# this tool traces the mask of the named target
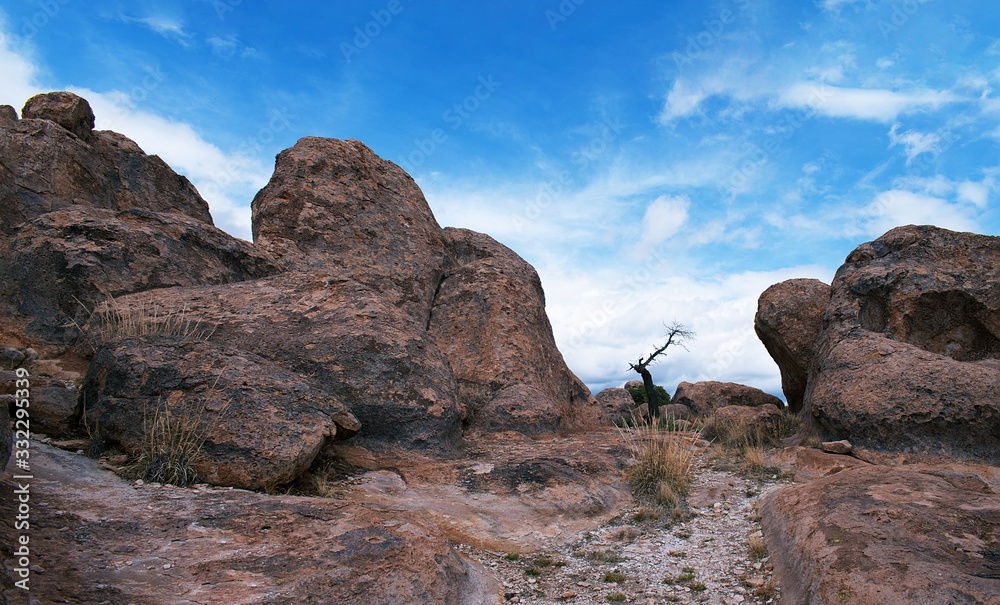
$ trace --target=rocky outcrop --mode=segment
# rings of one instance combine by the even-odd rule
[[[833,296],[826,313],[828,324],[821,335],[806,397],[806,408],[826,439],[848,439],[856,446],[878,450],[926,451],[985,460],[1000,460],[1000,320],[1000,238],[913,226],[897,228],[852,252],[833,282]]]
[[[793,413],[799,413],[802,408],[810,366],[816,354],[816,343],[823,324],[823,315],[832,295],[830,286],[814,279],[792,279],[770,287],[760,296],[754,322],[755,331],[780,370],[782,389],[789,407]]]
[[[130,485],[97,466],[97,462],[40,444],[32,444],[32,468],[39,479],[31,484],[32,496],[46,503],[45,513],[32,517],[31,542],[60,546],[32,550],[31,598],[40,603],[143,603],[154,605],[189,602],[240,604],[263,603],[319,603],[501,605],[503,590],[485,568],[454,550],[441,529],[424,515],[332,499],[266,495],[240,490],[201,487],[190,491],[157,485]],[[0,524],[0,550],[8,562],[17,539],[12,524]],[[25,592],[5,579],[1,600],[26,604]],[[0,490],[0,508],[14,511],[17,505],[11,487]]]
[[[426,326],[432,304],[447,261],[444,236],[416,183],[398,166],[380,158],[361,142],[305,137],[278,155],[273,176],[251,203],[254,243],[291,265],[301,268],[320,266],[327,270],[336,268],[381,294],[388,304],[404,308],[422,327]]]
[[[116,133],[93,131],[93,113],[85,100],[70,93],[50,93],[33,97],[25,106],[21,120],[0,122],[0,230],[6,235],[0,242],[0,299],[14,311],[33,320],[28,329],[33,336],[52,342],[72,344],[90,311],[105,298],[156,288],[203,283],[223,283],[248,279],[276,272],[278,266],[247,243],[233,238],[214,228],[206,203],[187,179],[174,173],[159,157],[146,155],[134,142]]]
[[[741,446],[750,445],[763,445],[775,443],[779,437],[782,417],[781,410],[770,403],[754,407],[739,405],[732,405],[721,407],[714,411],[714,418],[712,422],[713,430],[720,439],[724,442]]]
[[[362,424],[360,436],[415,447],[451,448],[459,439],[463,412],[457,398],[457,385],[447,360],[431,337],[403,310],[386,302],[377,291],[342,275],[291,271],[271,278],[225,285],[162,289],[118,299],[119,306],[154,306],[167,315],[184,312],[190,320],[216,327],[210,340],[237,351],[254,353],[300,375],[309,376],[349,408]]]
[[[974,603],[1000,603],[1000,485],[994,468],[953,465],[940,467],[891,467],[873,466],[843,470],[825,478],[771,492],[761,501],[762,527],[782,590],[782,603],[797,603],[879,605]]]
[[[206,342],[164,336],[143,340],[128,338],[107,343],[97,350],[81,390],[89,421],[103,440],[111,441],[136,456],[142,454],[151,434],[162,435],[161,444],[184,439],[201,449],[193,468],[202,480],[217,485],[256,489],[288,484],[306,470],[329,440],[353,436],[361,426],[339,401],[312,381],[292,373],[256,355],[242,353]]]
[[[755,388],[740,384],[714,381],[704,381],[696,383],[681,382],[671,400],[672,403],[686,405],[695,415],[706,415],[720,408],[728,406],[736,406],[757,407],[767,405],[771,405],[779,408],[783,407],[783,402],[775,396]]]
[[[497,429],[537,432],[541,426],[575,428],[599,424],[599,407],[587,388],[566,366],[557,348],[545,310],[544,292],[535,269],[509,249],[486,235],[462,229],[444,229],[444,239],[449,255],[450,266],[439,283],[427,326],[429,332],[446,356],[463,391],[475,393],[492,411],[490,425]],[[462,402],[475,414],[476,401]],[[513,406],[530,413],[505,413]]]
[[[636,407],[634,400],[628,391],[623,388],[608,388],[596,393],[595,398],[604,409],[605,417],[612,422],[620,419],[624,417],[631,417]]]

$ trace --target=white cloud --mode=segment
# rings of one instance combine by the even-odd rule
[[[980,183],[969,181],[965,181],[957,185],[957,191],[959,200],[971,203],[980,209],[985,209],[988,205],[988,201],[991,187],[984,183]]]
[[[641,235],[637,244],[635,250],[640,257],[646,256],[652,249],[677,234],[687,221],[691,200],[685,196],[674,197],[668,196],[661,196],[652,202],[647,208],[642,220]]]
[[[909,166],[916,157],[924,153],[936,154],[939,150],[939,145],[943,139],[935,133],[922,133],[912,130],[907,131],[902,134],[898,133],[899,124],[895,123],[888,133],[890,138],[890,147],[901,145],[905,147],[906,163]]]
[[[191,180],[209,203],[216,225],[233,235],[247,239],[251,237],[249,203],[256,191],[268,181],[272,167],[254,156],[238,152],[226,152],[207,141],[189,124],[163,117],[141,109],[138,100],[128,93],[113,90],[104,92],[39,82],[39,70],[22,47],[24,43],[4,31],[0,21],[0,79],[4,84],[0,91],[0,103],[20,108],[26,100],[35,94],[49,90],[70,90],[87,99],[94,110],[97,128],[117,131],[136,141],[148,153],[158,155],[176,171]],[[160,76],[152,72],[142,85],[132,90],[134,95],[146,94],[158,85]]]
[[[866,0],[821,0],[820,4],[824,10],[831,11],[839,11],[840,8],[844,6],[856,4]]]
[[[975,208],[960,202],[951,202],[945,199],[906,190],[895,189],[880,193],[867,205],[862,209],[861,226],[867,234],[876,237],[895,227],[909,224],[922,225],[934,225],[952,230],[978,232],[979,228],[976,218]]]
[[[166,38],[175,40],[179,42],[183,45],[187,46],[191,36],[186,32],[182,21],[178,19],[163,15],[154,15],[136,18],[124,15],[120,15],[119,20],[128,23],[137,23],[147,27],[156,33]]]
[[[961,100],[949,91],[919,90],[900,92],[881,89],[838,87],[812,82],[799,82],[785,89],[778,97],[777,102],[781,107],[810,109],[828,117],[849,118],[887,122],[895,120],[899,115],[917,110],[934,109]]]

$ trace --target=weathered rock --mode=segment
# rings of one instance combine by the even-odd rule
[[[840,441],[824,442],[821,443],[821,449],[825,452],[833,454],[846,455],[851,453],[853,449],[852,444],[846,440],[838,440]]]
[[[0,245],[0,299],[15,301],[17,311],[34,319],[29,328],[34,334],[54,342],[70,342],[79,334],[75,326],[84,324],[93,309],[110,297],[165,287],[242,281],[277,272],[278,266],[246,242],[236,239],[201,221],[175,213],[159,213],[138,209],[117,212],[105,209],[79,208],[50,212],[23,226],[6,245]]]
[[[447,254],[441,230],[416,183],[398,166],[380,158],[359,141],[306,137],[278,155],[273,176],[251,203],[254,243],[288,262],[302,267],[320,265],[326,270],[342,268],[346,274],[380,292],[388,303],[405,308],[419,323],[426,325],[434,296],[443,273]]]
[[[119,298],[119,306],[152,305],[171,315],[184,311],[191,320],[217,327],[211,341],[242,352],[252,352],[315,381],[350,409],[363,425],[359,436],[417,447],[450,448],[458,441],[462,412],[456,396],[457,387],[448,362],[435,343],[403,310],[387,303],[381,294],[362,284],[336,274],[290,272],[269,278],[225,285],[165,289]]]
[[[896,228],[873,242],[861,246],[850,255],[833,282],[833,294],[806,396],[806,407],[825,439],[848,439],[857,447],[886,451],[926,451],[985,460],[1000,460],[1000,238],[948,231],[934,227],[909,227]]]
[[[31,424],[33,431],[53,435],[64,435],[76,428],[80,413],[79,398],[79,392],[76,385],[62,381],[36,378],[32,380],[31,397]]]
[[[45,213],[68,208],[100,208],[114,210],[143,209],[156,212],[176,212],[211,225],[212,221],[207,204],[188,180],[174,172],[158,156],[148,156],[132,141],[117,133],[96,132],[86,141],[72,134],[62,126],[48,119],[35,119],[25,116],[16,122],[0,122],[0,191],[0,230],[8,231]]]
[[[87,141],[93,137],[95,121],[95,116],[88,102],[77,95],[67,92],[51,92],[37,95],[29,99],[22,109],[21,115],[25,119],[39,119],[53,121],[82,140]]]
[[[780,370],[783,390],[790,409],[794,413],[801,411],[806,388],[809,369],[815,357],[817,341],[823,324],[823,314],[832,296],[830,286],[814,279],[793,279],[771,286],[760,295],[754,322],[755,331]]]
[[[868,466],[844,471],[803,485],[786,487],[767,494],[762,501],[762,526],[782,592],[782,602],[793,603],[880,605],[975,603],[1000,603],[1000,584],[996,579],[1000,571],[1000,480],[995,467],[929,467],[921,468]]]
[[[8,105],[0,105],[0,122],[13,122],[18,120],[18,116],[16,110],[12,106]]]
[[[96,461],[33,443],[32,466],[38,479],[31,484],[32,496],[48,506],[31,522],[31,541],[53,546],[32,551],[31,597],[41,603],[140,603],[159,605],[188,602],[248,605],[264,603],[311,603],[501,605],[502,589],[483,567],[458,553],[435,523],[414,512],[390,512],[341,500],[265,495],[239,490],[212,489],[184,490],[154,485],[134,486],[122,483],[118,477],[97,467]],[[0,524],[0,546],[4,561],[10,561],[16,538],[12,523]],[[23,591],[6,580],[2,595],[13,603],[27,603]],[[0,507],[7,511],[17,508],[11,486],[0,489]]]
[[[691,409],[686,405],[679,403],[671,403],[669,404],[660,406],[659,409],[661,417],[665,417],[686,420],[690,418],[693,415]]]
[[[795,446],[770,450],[767,454],[767,465],[779,468],[783,476],[793,476],[795,483],[804,483],[832,475],[850,468],[868,466],[870,464],[852,457],[827,453],[821,450],[808,447]]]
[[[476,414],[471,426],[472,431],[482,433],[512,430],[529,435],[555,432],[559,428],[561,419],[559,411],[548,395],[531,386],[524,384],[515,384],[502,390],[491,398],[489,402]]]
[[[626,382],[623,386],[626,390],[632,389],[644,388],[643,381],[638,379],[636,380],[631,380]]]
[[[360,428],[355,418],[335,398],[308,379],[294,374],[258,356],[241,353],[208,342],[163,336],[144,339],[128,338],[106,344],[97,350],[84,382],[83,393],[88,418],[102,438],[119,444],[132,454],[141,451],[143,441],[158,419],[171,418],[169,428],[173,435],[185,430],[196,439],[204,439],[200,460],[193,465],[200,478],[213,484],[255,489],[289,483],[310,466],[320,449],[335,436],[349,436]]]
[[[536,271],[515,253],[486,235],[462,229],[443,230],[451,265],[438,287],[428,324],[429,332],[447,356],[456,378],[466,391],[476,392],[486,400],[501,396],[505,402],[495,407],[498,411],[512,405],[510,388],[519,384],[530,388],[518,390],[518,409],[533,400],[539,419],[555,411],[559,419],[555,425],[567,428],[595,427],[603,413],[587,388],[567,367],[556,345],[545,310],[544,293]],[[491,426],[501,429],[496,423],[504,414],[491,419]],[[530,390],[530,397],[522,396]]]
[[[635,409],[635,403],[628,391],[623,388],[607,388],[596,394],[595,398],[604,409],[605,417],[611,421],[615,421],[625,417],[631,417]]]
[[[764,444],[776,442],[780,434],[782,413],[777,407],[771,404],[764,404],[756,407],[737,405],[724,406],[715,410],[712,426],[716,437],[726,443],[743,445],[748,444]]]
[[[4,347],[0,349],[0,370],[13,370],[21,366],[25,359],[23,351],[13,347]]]
[[[686,405],[695,415],[706,415],[717,409],[728,406],[736,406],[757,407],[767,405],[771,405],[779,408],[783,407],[783,402],[775,396],[755,388],[740,384],[714,381],[704,381],[695,383],[681,382],[671,400],[674,403]]]

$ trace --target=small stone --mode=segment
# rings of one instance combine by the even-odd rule
[[[576,592],[572,590],[569,591],[565,592],[558,598],[565,600],[576,598],[578,596]]]
[[[835,454],[847,455],[851,453],[853,449],[852,444],[847,440],[839,440],[841,441],[823,442],[821,444],[821,449],[825,452]]]

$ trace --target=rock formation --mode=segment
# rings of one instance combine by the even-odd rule
[[[121,135],[93,130],[94,116],[86,100],[69,93],[50,93],[29,99],[21,116],[5,111],[0,119],[0,257],[0,313],[10,325],[26,325],[27,336],[58,353],[70,344],[97,352],[83,385],[85,410],[65,409],[64,392],[51,391],[49,430],[60,433],[67,418],[98,419],[100,437],[133,452],[141,446],[141,415],[184,400],[185,389],[204,390],[215,376],[228,407],[206,438],[201,476],[221,484],[256,487],[294,479],[328,441],[357,433],[359,438],[409,447],[453,448],[466,428],[476,432],[511,430],[532,434],[595,426],[602,420],[599,406],[565,364],[552,337],[538,275],[523,259],[486,235],[439,227],[414,180],[359,142],[307,137],[278,155],[274,175],[252,202],[254,245],[233,238],[213,227],[207,206],[189,181]],[[123,314],[160,327],[177,319],[205,328],[206,338],[139,337],[113,327]],[[254,375],[245,385],[227,381],[230,365]],[[240,468],[240,456],[254,460]]]
[[[770,394],[755,388],[740,384],[714,381],[702,381],[695,383],[681,382],[671,400],[672,403],[686,405],[695,415],[706,415],[720,408],[728,406],[736,406],[757,407],[765,405],[772,405],[778,408],[782,408],[784,404],[781,400]]]
[[[831,287],[815,279],[792,279],[770,287],[760,296],[754,323],[755,331],[778,366],[781,374],[782,389],[791,412],[798,413],[802,408],[810,363],[815,357],[816,342],[822,327],[822,318],[831,297]]]
[[[623,388],[607,388],[596,394],[595,398],[603,407],[607,418],[612,421],[616,421],[623,417],[631,417],[636,407],[634,400],[628,391]]]
[[[824,296],[821,284],[804,288],[800,281],[770,289],[762,296],[756,324],[765,327],[760,333],[784,375],[800,377],[799,369],[809,368],[804,410],[826,440],[849,439],[854,445],[877,450],[922,451],[989,460],[1000,460],[1000,325],[1000,238],[950,231],[934,227],[899,227],[853,251],[834,279],[822,329],[811,348],[806,342],[816,323],[816,305]]]
[[[844,470],[808,483],[783,488],[767,495],[761,504],[762,525],[782,589],[782,603],[855,603],[859,605],[888,605],[968,603],[996,603],[1000,599],[998,547],[1000,543],[1000,489],[995,471],[990,477],[988,467],[887,468],[880,465]]]

